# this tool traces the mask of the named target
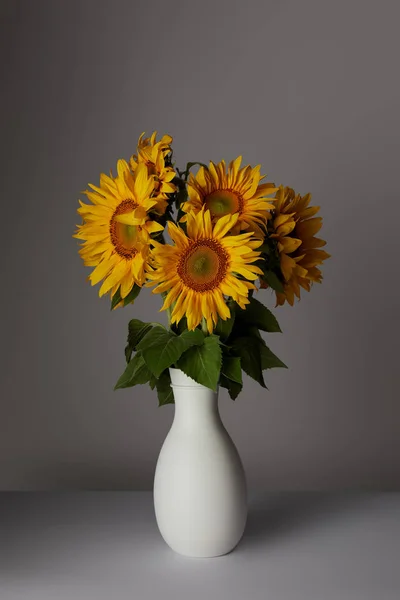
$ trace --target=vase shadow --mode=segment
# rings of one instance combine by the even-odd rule
[[[295,535],[305,528],[309,528],[345,511],[350,510],[362,502],[360,495],[349,493],[299,492],[272,493],[254,497],[250,499],[248,517],[245,531],[242,540],[242,546],[252,546],[263,545],[274,542],[277,538],[288,537]]]

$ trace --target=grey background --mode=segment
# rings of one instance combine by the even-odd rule
[[[111,390],[124,365],[123,348],[129,318],[154,319],[160,299],[143,292],[135,307],[110,313],[108,300],[99,301],[96,290],[88,286],[73,235],[79,191],[133,152],[138,135],[145,130],[172,133],[177,162],[231,159],[242,153],[247,164],[260,164],[271,179],[313,194],[313,201],[320,205],[331,259],[324,268],[325,282],[294,307],[276,310],[285,335],[271,334],[269,344],[291,368],[270,373],[268,393],[247,379],[244,393],[234,404],[221,392],[222,416],[242,455],[251,489],[348,488],[400,488],[400,453],[398,385],[399,293],[399,112],[400,88],[398,73],[400,8],[396,1],[335,0],[161,2],[39,0],[1,3],[2,115],[2,288],[0,444],[0,485],[2,489],[77,488],[150,489],[156,458],[173,416],[173,407],[158,409],[155,395],[145,387],[115,393]],[[272,308],[274,299],[262,292]]]

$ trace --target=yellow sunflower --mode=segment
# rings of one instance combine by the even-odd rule
[[[270,223],[271,232],[270,237],[277,240],[277,249],[279,253],[281,271],[284,281],[284,293],[276,293],[277,299],[277,305],[283,305],[286,300],[291,305],[293,305],[295,296],[300,300],[300,287],[310,292],[312,283],[322,281],[322,274],[318,266],[331,256],[321,248],[326,245],[325,241],[315,236],[322,226],[322,217],[315,217],[321,207],[315,206],[309,206],[311,198],[310,193],[303,196],[296,194],[292,188],[281,186],[277,192],[273,214],[273,218]]]
[[[255,289],[254,282],[262,271],[253,264],[261,254],[255,250],[263,243],[252,238],[251,233],[236,235],[227,235],[235,226],[239,218],[238,213],[225,215],[213,226],[210,211],[203,209],[196,214],[187,214],[187,234],[173,223],[168,222],[168,231],[174,245],[163,245],[153,240],[153,269],[149,270],[148,277],[151,281],[149,285],[157,285],[153,293],[168,292],[161,310],[171,309],[171,323],[177,323],[186,315],[189,330],[194,330],[205,318],[208,331],[212,332],[218,320],[218,315],[224,320],[230,317],[230,311],[223,296],[230,296],[243,308],[249,303],[248,296],[249,289]]]
[[[172,137],[168,135],[164,135],[158,143],[156,139],[157,132],[154,132],[150,138],[144,138],[144,133],[142,133],[139,139],[137,149],[137,154],[132,156],[130,160],[130,165],[133,171],[137,168],[138,164],[145,164],[148,170],[148,175],[154,178],[154,193],[157,197],[157,203],[153,209],[153,212],[163,215],[167,207],[167,195],[175,192],[177,188],[172,182],[176,175],[175,171],[170,165],[166,165],[165,157],[171,152]]]
[[[182,207],[186,213],[198,213],[203,206],[211,212],[213,222],[228,214],[237,214],[238,218],[233,233],[244,231],[252,232],[258,237],[262,238],[265,234],[265,223],[270,217],[270,212],[273,208],[272,199],[265,198],[277,190],[273,183],[260,183],[265,176],[260,176],[260,166],[253,168],[249,166],[240,168],[242,157],[240,156],[230,163],[227,170],[224,159],[219,164],[210,163],[208,168],[201,167],[196,175],[191,174],[188,183],[188,193],[189,197]],[[182,220],[186,219],[185,215]]]
[[[160,224],[149,219],[148,213],[155,205],[157,200],[151,197],[154,190],[154,179],[148,176],[145,164],[139,165],[133,174],[125,160],[119,160],[117,165],[118,175],[114,178],[101,174],[99,187],[89,184],[92,191],[87,190],[85,194],[92,204],[86,204],[80,201],[78,212],[83,220],[74,237],[84,242],[79,252],[86,266],[95,267],[89,277],[92,286],[105,279],[99,291],[100,297],[109,292],[113,295],[120,289],[121,298],[125,298],[135,284],[142,286],[145,280],[145,268],[148,261],[150,249],[150,234],[164,230]]]

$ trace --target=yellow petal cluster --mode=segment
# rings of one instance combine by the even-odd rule
[[[131,169],[135,171],[138,165],[142,164],[146,165],[148,171],[148,175],[154,179],[154,193],[157,198],[157,204],[153,207],[153,211],[160,215],[164,214],[168,204],[167,200],[168,196],[176,191],[176,185],[172,182],[176,175],[175,171],[170,164],[166,164],[166,160],[171,151],[171,144],[173,139],[170,135],[165,135],[157,142],[157,132],[153,132],[150,138],[144,138],[144,132],[140,136],[137,147],[137,154],[133,155],[130,160]]]
[[[266,177],[260,175],[260,166],[253,167],[247,166],[241,168],[242,157],[240,156],[235,160],[230,162],[227,169],[224,159],[217,164],[210,162],[207,168],[201,167],[196,175],[191,174],[188,183],[188,200],[182,207],[185,212],[196,214],[204,207],[210,211],[213,222],[226,215],[231,214],[237,214],[237,222],[233,232],[247,231],[260,238],[265,236],[265,223],[270,217],[270,211],[273,207],[271,198],[266,198],[278,190],[273,183],[260,183]]]
[[[99,296],[109,293],[113,296],[120,289],[121,299],[127,296],[135,284],[142,286],[145,281],[145,274],[150,252],[150,235],[163,230],[162,226],[150,218],[150,213],[158,202],[154,195],[154,178],[149,175],[145,164],[139,164],[133,173],[126,161],[119,160],[117,166],[117,174],[116,178],[101,174],[99,186],[89,184],[90,190],[84,192],[91,204],[81,202],[78,211],[84,221],[78,227],[74,237],[83,241],[79,252],[86,266],[95,267],[88,278],[93,286],[103,280],[99,292]]]
[[[78,212],[83,219],[74,236],[82,242],[79,252],[85,265],[94,268],[88,278],[93,286],[101,282],[99,296],[109,294],[113,297],[118,292],[123,302],[135,286],[153,286],[153,292],[164,294],[163,310],[168,310],[171,324],[177,324],[186,316],[188,329],[193,330],[201,324],[211,333],[219,320],[230,318],[229,300],[233,299],[242,309],[246,307],[250,290],[256,289],[255,282],[259,277],[261,287],[267,287],[277,276],[283,285],[283,292],[277,292],[277,305],[294,304],[295,297],[300,298],[301,288],[309,292],[313,283],[322,281],[320,266],[330,255],[322,249],[327,243],[317,236],[323,221],[317,215],[319,207],[310,206],[311,194],[302,196],[289,187],[277,187],[260,175],[260,166],[242,166],[241,155],[227,164],[224,160],[203,165],[196,174],[189,173],[190,167],[199,163],[189,163],[185,173],[174,169],[172,162],[172,137],[166,134],[157,141],[157,131],[150,136],[140,135],[135,153],[128,161],[118,160],[116,176],[101,174],[99,187],[91,184],[85,192],[89,203],[80,202]],[[178,187],[180,192],[187,190],[187,199],[180,207],[179,216],[183,215],[177,224],[171,222],[174,201],[179,202]],[[164,239],[153,235],[162,232],[167,221],[171,243],[159,243]]]
[[[330,255],[322,249],[327,243],[316,235],[322,227],[322,217],[315,217],[321,207],[315,206],[310,206],[311,194],[302,195],[296,193],[292,188],[281,186],[276,194],[273,217],[269,224],[270,237],[276,240],[280,259],[280,267],[284,282],[284,293],[276,293],[277,299],[277,305],[283,305],[286,301],[293,306],[295,296],[300,300],[300,287],[309,292],[313,282],[322,282],[322,274],[319,267]]]
[[[249,303],[248,296],[249,290],[255,289],[254,282],[262,272],[254,263],[261,254],[255,250],[262,244],[262,240],[254,240],[251,233],[231,234],[239,219],[239,213],[224,215],[213,224],[210,211],[203,208],[199,212],[187,214],[186,232],[172,223],[168,222],[168,232],[174,244],[164,245],[152,240],[154,248],[152,266],[148,274],[150,285],[157,285],[152,292],[166,294],[162,310],[170,309],[172,323],[178,323],[186,315],[188,330],[193,330],[205,319],[208,331],[212,332],[219,317],[224,320],[231,316],[225,297],[231,297],[243,308]]]

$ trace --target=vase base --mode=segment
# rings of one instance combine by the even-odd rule
[[[240,539],[235,545],[227,547],[223,547],[218,549],[200,549],[202,548],[193,549],[177,548],[172,546],[166,542],[166,543],[171,550],[177,554],[189,558],[200,558],[198,559],[216,558],[228,555],[235,550],[238,545],[240,541]]]

